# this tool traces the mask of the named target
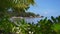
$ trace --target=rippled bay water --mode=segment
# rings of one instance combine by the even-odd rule
[[[26,22],[31,23],[33,22],[36,23],[42,19],[43,18],[24,18]]]
[[[43,18],[36,18],[24,17],[26,18],[22,18],[28,23],[33,23],[31,22],[36,23],[42,19]],[[21,20],[21,18],[15,18],[13,19],[14,18],[11,19],[12,21]]]

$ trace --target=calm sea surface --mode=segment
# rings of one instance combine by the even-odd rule
[[[36,23],[42,19],[44,18],[22,18],[28,23],[32,23],[32,22]],[[11,18],[11,21],[15,21],[18,20],[19,22],[20,18]]]
[[[42,19],[43,18],[24,18],[27,23],[32,23],[32,22],[36,23]]]

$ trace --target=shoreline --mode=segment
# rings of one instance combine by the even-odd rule
[[[44,18],[42,17],[11,17],[14,18]]]

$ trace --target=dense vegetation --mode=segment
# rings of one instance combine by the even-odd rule
[[[10,14],[9,16],[8,9],[10,9],[11,8],[16,15],[18,14],[22,15],[21,12],[25,12],[28,8],[29,9],[30,4],[31,5],[34,5],[35,1],[34,3],[34,0],[0,0],[0,5],[1,3],[0,8],[0,34],[60,34],[60,16],[59,16],[55,18],[54,18],[52,15],[51,20],[46,18],[45,19],[41,19],[40,22],[39,20],[37,24],[31,23],[33,24],[29,23],[26,23],[24,19],[23,19],[18,22],[18,21],[14,23],[15,22],[12,22],[8,19],[10,19]],[[30,15],[32,15],[32,12],[31,14],[29,13],[28,13],[28,17]],[[38,14],[37,16],[39,16]],[[27,13],[26,12],[26,14],[27,14]],[[13,14],[12,13],[12,15],[13,15]],[[33,14],[33,15],[34,15],[35,14]],[[17,24],[18,24],[18,25],[17,26]]]
[[[0,0],[0,5],[1,3],[0,8],[0,16],[3,17],[3,16],[8,14],[10,16],[17,16],[28,17],[29,15],[32,16],[40,16],[33,13],[29,12],[29,13],[24,12],[29,9],[30,5],[34,5],[35,4],[34,0]],[[11,11],[7,11],[10,9],[13,9]]]
[[[31,23],[33,24],[29,23],[27,23],[23,20],[25,19],[20,20],[20,22],[17,21],[16,23],[20,25],[17,25],[13,22],[10,21],[8,17],[3,17],[5,18],[0,19],[0,33],[7,34],[15,34],[13,33],[20,34],[60,34],[60,16],[55,18],[54,18],[52,15],[51,20],[46,18],[45,19],[41,19],[40,22],[39,20],[37,24]]]
[[[11,8],[14,12],[16,15],[17,13],[20,14],[20,12],[24,12],[29,9],[30,5],[34,5],[35,4],[34,0],[0,0],[0,5],[1,3],[0,8],[0,16],[3,17],[6,15],[9,15],[10,16],[8,12],[9,9]],[[13,15],[13,14],[12,13],[12,15]]]

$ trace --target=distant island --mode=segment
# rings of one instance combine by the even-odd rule
[[[8,12],[11,17],[15,17],[13,16],[18,17],[25,17],[36,18],[43,18],[45,16],[39,16],[41,15],[30,12],[19,12],[21,13],[13,12]]]

